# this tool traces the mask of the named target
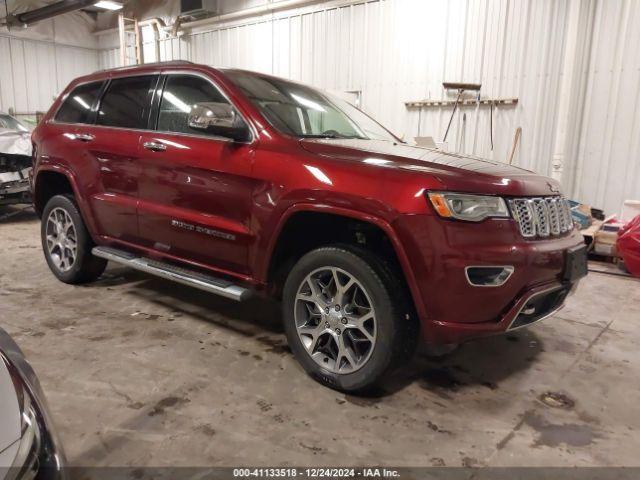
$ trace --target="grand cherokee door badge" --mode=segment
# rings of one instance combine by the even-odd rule
[[[171,221],[171,225],[178,228],[190,231],[193,231],[207,235],[232,241],[237,240],[235,235],[223,232],[206,227],[204,227],[185,222],[178,220],[174,219]]]

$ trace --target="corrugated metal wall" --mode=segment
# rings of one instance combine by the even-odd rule
[[[640,199],[640,3],[636,0],[609,0],[596,2],[593,30],[588,66],[581,74],[587,82],[581,121],[573,123],[579,134],[575,174],[569,172],[569,177],[573,182],[574,195],[595,206],[604,207],[608,213],[619,212],[623,199]]]
[[[381,0],[357,2],[344,6],[316,6],[309,10],[244,21],[232,26],[222,26],[161,42],[161,60],[185,59],[217,66],[234,66],[271,73],[309,83],[328,90],[362,92],[362,108],[408,140],[416,136],[431,136],[441,140],[452,108],[408,110],[403,103],[409,100],[446,98],[441,81],[482,82],[482,97],[517,97],[521,102],[515,107],[496,108],[493,119],[494,150],[490,145],[490,111],[488,107],[464,108],[454,121],[449,137],[450,149],[506,161],[518,125],[523,129],[522,141],[513,163],[550,175],[564,43],[564,27],[568,13],[568,2],[547,0]],[[112,67],[119,61],[116,49],[101,50],[101,66]],[[153,54],[146,45],[145,53]]]
[[[466,107],[455,117],[449,137],[450,149],[506,161],[518,126],[524,132],[513,163],[550,175],[554,154],[565,163],[563,182],[566,191],[574,197],[617,213],[624,198],[640,198],[640,97],[640,3],[635,0],[381,0],[341,1],[337,0],[290,11],[201,28],[179,37],[160,41],[160,60],[185,59],[217,66],[233,66],[262,71],[310,83],[325,89],[344,92],[361,92],[361,107],[408,140],[419,135],[442,139],[451,108],[407,109],[403,103],[408,100],[448,98],[442,88],[442,81],[482,82],[482,96],[492,98],[518,97],[518,106],[496,108],[493,117],[493,151],[490,145],[490,110],[486,107]],[[100,67],[116,67],[119,59],[116,34],[100,37]],[[592,13],[576,21],[587,22],[588,43],[581,37],[566,50],[576,7],[593,6]],[[562,82],[571,66],[586,87],[577,91],[575,82]],[[156,61],[154,45],[144,42],[145,60]],[[573,62],[581,49],[585,50],[584,64]],[[571,104],[568,117],[560,104]],[[564,135],[571,139],[564,146]]]
[[[72,79],[98,69],[98,51],[94,49],[62,45],[47,41],[23,39],[0,34],[0,111],[7,111],[11,108],[20,113],[33,113],[37,111],[47,111],[53,100]]]
[[[38,22],[26,28],[12,28],[0,27],[0,109],[5,111],[11,108],[18,112],[29,113],[31,118],[36,111],[47,111],[54,98],[74,77],[96,70],[98,66],[97,38],[93,34],[96,21],[83,12],[78,11]],[[21,7],[29,9],[27,5]]]

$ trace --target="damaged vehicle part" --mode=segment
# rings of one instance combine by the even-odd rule
[[[17,120],[9,115],[0,113],[0,205],[31,202],[31,198],[29,182],[29,175],[32,165],[31,158],[32,148],[29,129],[23,125]]]

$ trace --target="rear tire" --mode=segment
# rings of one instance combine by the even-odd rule
[[[90,254],[94,244],[87,230],[72,196],[62,195],[56,195],[49,200],[43,209],[41,228],[41,237],[44,254],[48,265],[53,274],[61,281],[65,283],[74,284],[89,282],[98,278],[106,268],[107,261]]]
[[[326,386],[345,392],[363,392],[376,385],[395,368],[403,364],[414,353],[419,330],[402,282],[381,260],[370,252],[355,247],[339,245],[319,248],[304,255],[291,270],[285,284],[283,294],[284,326],[290,347],[303,368],[315,379]]]

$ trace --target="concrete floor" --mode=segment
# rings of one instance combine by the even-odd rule
[[[238,304],[112,265],[98,283],[74,287],[59,283],[50,273],[41,254],[38,220],[25,212],[0,222],[0,325],[16,338],[40,376],[71,465],[100,465],[309,465],[490,466],[640,466],[640,393],[637,375],[640,371],[640,281],[601,274],[589,274],[561,313],[530,329],[469,343],[439,362],[420,355],[372,398],[352,397],[324,388],[306,376],[288,351],[279,324],[278,306],[264,300]],[[558,406],[549,406],[539,399],[548,391],[560,394]]]

